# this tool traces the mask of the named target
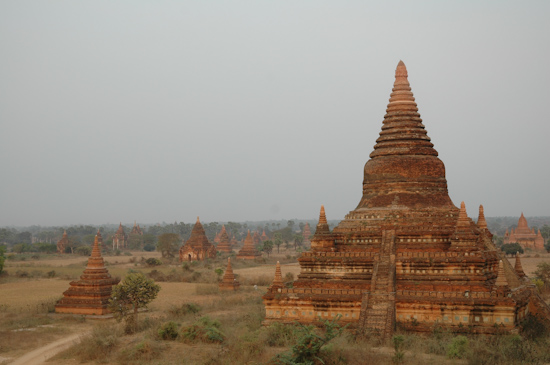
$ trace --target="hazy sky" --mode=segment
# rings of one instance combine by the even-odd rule
[[[401,2],[379,1],[43,1],[0,1],[0,225],[63,225],[79,223],[193,221],[198,214],[205,221],[317,218],[320,205],[325,204],[328,219],[341,219],[360,202],[362,191],[363,168],[379,134],[394,79],[395,67],[401,58],[408,68],[409,80],[427,131],[446,167],[449,193],[456,206],[464,199],[469,216],[476,217],[478,204],[484,204],[486,216],[550,215],[548,148],[550,133],[550,1],[405,1]]]

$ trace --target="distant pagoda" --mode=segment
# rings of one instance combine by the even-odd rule
[[[137,225],[135,220],[134,225],[130,233],[130,235],[143,235],[143,233],[138,223]]]
[[[60,253],[65,253],[65,249],[68,247],[69,243],[68,236],[66,231],[65,229],[61,239],[57,242],[57,252]]]
[[[229,237],[226,230],[224,225],[223,225],[221,230],[219,233],[219,242],[216,249],[220,252],[231,253],[232,251],[231,243],[230,242]]]
[[[518,225],[516,229],[512,229],[509,233],[507,229],[503,241],[504,244],[513,243],[518,243],[522,248],[526,249],[530,249],[544,251],[544,240],[539,229],[537,234],[534,229],[529,228],[527,221],[522,212],[520,217],[518,221]]]
[[[220,290],[227,291],[234,291],[238,289],[240,285],[240,284],[236,279],[233,272],[231,265],[231,260],[229,256],[228,258],[228,262],[227,267],[222,280],[219,284],[219,286]]]
[[[198,216],[197,220],[192,230],[190,238],[185,243],[179,250],[179,257],[181,262],[186,261],[202,261],[208,258],[216,258],[216,248],[213,244],[209,242]]]
[[[128,245],[127,244],[128,237],[125,233],[124,229],[120,221],[119,227],[114,236],[112,241],[113,245],[113,250],[124,248]]]
[[[55,307],[56,313],[64,313],[88,315],[103,315],[110,312],[107,308],[113,285],[119,284],[120,279],[116,278],[112,278],[105,266],[100,250],[100,242],[102,239],[99,229],[95,237],[91,255],[86,268],[78,281],[72,281],[68,290],[63,293],[64,297],[58,301]]]
[[[260,238],[261,242],[264,242],[270,239],[268,237],[266,234],[265,229],[264,229]]]
[[[250,233],[250,230],[248,230],[247,236],[244,241],[244,245],[238,253],[236,257],[238,259],[253,260],[257,258],[261,257],[261,253],[257,250],[252,237]]]

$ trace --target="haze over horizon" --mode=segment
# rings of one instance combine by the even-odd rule
[[[0,188],[0,226],[95,224],[126,222],[193,222],[198,215],[204,222],[316,219],[323,203],[329,220],[340,220],[360,202],[364,167],[379,135],[399,59],[407,65],[410,83],[425,127],[445,166],[450,197],[457,206],[464,200],[469,217],[476,218],[479,204],[484,204],[485,216],[550,216],[549,170],[544,164],[550,132],[547,105],[550,95],[550,38],[550,2],[399,2],[323,1],[279,2],[235,1],[231,2],[109,1],[84,2],[0,1],[0,126],[0,167],[3,179]]]

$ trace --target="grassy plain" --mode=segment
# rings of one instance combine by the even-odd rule
[[[105,260],[111,275],[121,277],[134,270],[169,281],[156,281],[162,288],[147,312],[140,313],[140,332],[133,334],[124,334],[124,323],[117,323],[114,319],[98,320],[87,319],[81,316],[61,315],[54,314],[54,304],[68,287],[71,280],[77,279],[84,269],[86,261],[84,257],[45,255],[36,260],[6,261],[6,270],[9,275],[0,277],[0,363],[7,363],[29,351],[74,333],[93,332],[78,345],[57,355],[50,363],[63,365],[86,363],[153,364],[255,364],[270,363],[275,356],[288,350],[300,338],[300,330],[293,327],[263,327],[264,310],[261,297],[274,276],[276,260],[281,261],[283,276],[291,272],[295,278],[299,272],[295,252],[283,250],[271,255],[269,259],[254,263],[232,260],[232,266],[242,285],[237,293],[218,292],[216,268],[226,269],[226,259],[222,258],[203,263],[191,263],[185,268],[176,262],[153,267],[144,266],[141,258],[160,257],[159,253],[134,252],[131,256],[106,256]],[[536,355],[542,346],[524,340],[505,337],[497,341],[470,339],[462,359],[448,359],[447,354],[456,341],[456,335],[449,333],[435,333],[425,338],[403,333],[405,364],[446,363],[452,364],[517,363],[536,362]],[[321,355],[326,364],[389,363],[396,360],[391,343],[381,343],[374,339],[360,340],[348,332],[326,347]],[[203,340],[186,340],[182,335],[186,329],[197,325],[205,317],[217,324],[217,329],[223,336],[223,342]],[[522,257],[523,269],[529,274],[535,270],[538,263],[550,260],[550,254],[536,257],[532,254]],[[163,340],[158,333],[172,321],[178,333],[176,340]],[[518,344],[527,348],[530,353],[507,353]]]

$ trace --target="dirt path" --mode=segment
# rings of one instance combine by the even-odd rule
[[[75,343],[80,342],[81,338],[89,333],[88,331],[80,333],[77,333],[61,339],[42,347],[34,350],[30,352],[10,363],[10,365],[35,365],[44,364],[47,360],[55,355],[60,352],[68,348]]]

